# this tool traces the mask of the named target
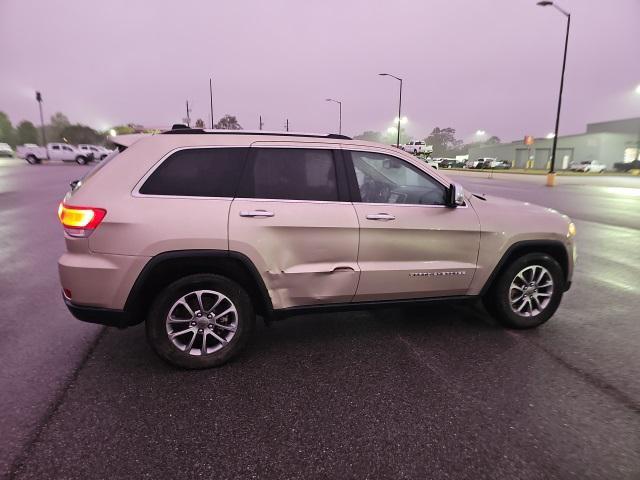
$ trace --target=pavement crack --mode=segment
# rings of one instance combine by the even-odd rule
[[[25,463],[43,432],[64,402],[68,392],[77,379],[80,373],[95,350],[98,344],[106,332],[107,327],[103,327],[86,349],[85,353],[78,364],[67,379],[38,424],[24,445],[14,459],[9,469],[7,479],[15,479],[18,471]]]

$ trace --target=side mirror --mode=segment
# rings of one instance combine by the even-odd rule
[[[464,188],[458,183],[452,183],[449,188],[448,193],[447,206],[454,208],[465,204],[465,195]]]

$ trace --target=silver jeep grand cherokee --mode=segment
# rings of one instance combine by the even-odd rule
[[[252,332],[256,315],[271,319],[309,311],[355,309],[398,303],[481,298],[491,314],[507,328],[533,328],[551,318],[572,281],[575,227],[567,217],[547,208],[499,198],[471,195],[423,162],[400,150],[343,136],[176,129],[158,135],[117,137],[121,152],[104,161],[67,194],[59,208],[67,249],[58,262],[64,300],[72,314],[81,320],[123,327],[145,322],[148,340],[156,352],[169,363],[190,369],[220,365],[239,352]]]

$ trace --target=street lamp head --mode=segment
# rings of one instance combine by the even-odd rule
[[[477,130],[476,133],[477,136],[483,136],[487,133],[483,130]]]
[[[640,85],[639,83],[635,90],[635,93],[640,95]]]
[[[537,5],[540,6],[548,6],[553,5],[553,3],[552,1],[544,0],[545,1],[541,1],[537,2]]]
[[[390,74],[386,73],[380,73],[377,75],[382,76],[390,76]]]
[[[38,91],[36,91],[36,100],[39,102],[43,101],[42,100],[42,96],[40,92]]]

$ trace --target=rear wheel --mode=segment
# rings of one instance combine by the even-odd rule
[[[546,322],[556,311],[560,303],[564,289],[564,277],[562,269],[556,260],[547,254],[537,253],[531,253],[518,258],[502,272],[483,300],[488,311],[503,325],[510,328],[521,329],[534,328]]]
[[[26,159],[28,163],[33,165],[38,163],[38,160],[36,156],[32,155],[28,155],[26,158]]]
[[[147,338],[152,347],[160,357],[172,364],[183,368],[196,369],[214,367],[225,363],[241,351],[252,332],[255,322],[255,316],[251,302],[245,290],[233,281],[221,276],[209,274],[198,274],[185,277],[169,285],[156,299],[146,322]]]

